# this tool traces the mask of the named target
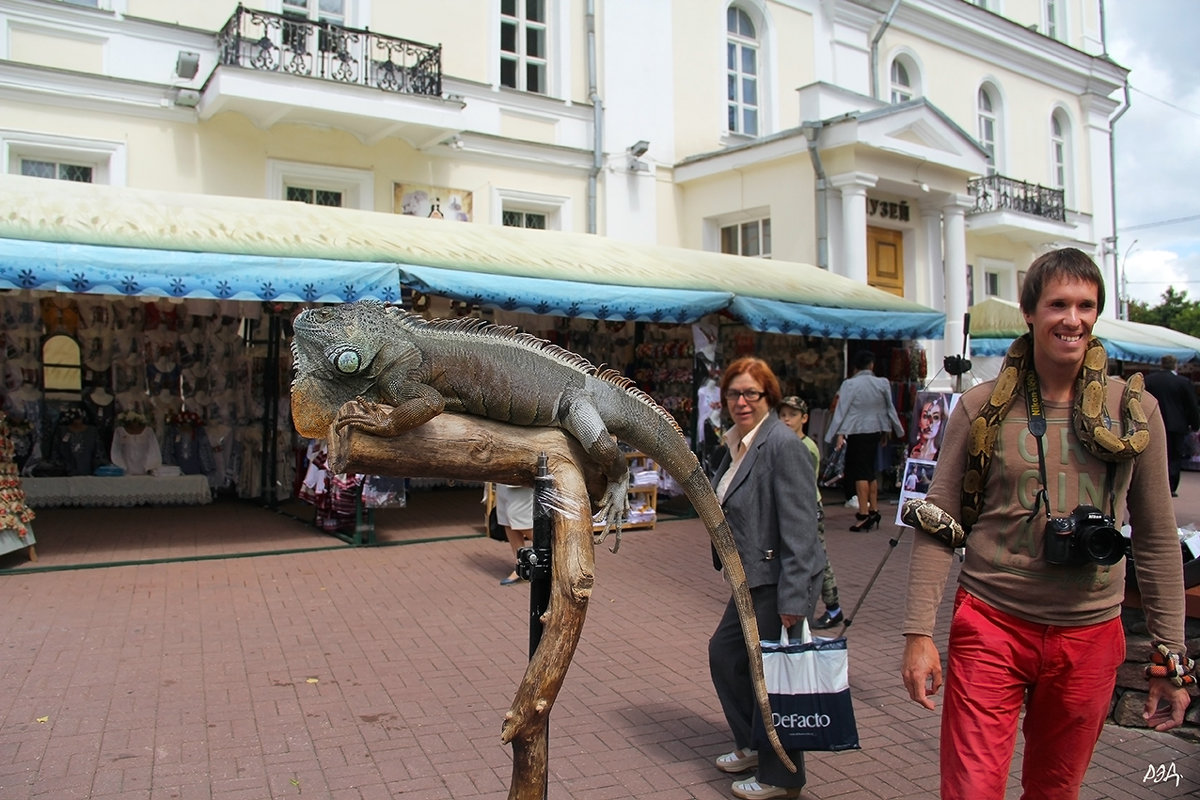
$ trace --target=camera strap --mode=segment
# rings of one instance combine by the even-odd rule
[[[1040,485],[1034,498],[1033,508],[1027,518],[1030,522],[1037,513],[1040,506],[1044,505],[1047,519],[1051,519],[1051,513],[1047,485],[1047,475],[1045,462],[1043,438],[1047,429],[1047,425],[1040,396],[1039,383],[1035,370],[1031,368],[1026,371],[1025,375],[1028,430],[1036,438]]]
[[[1040,505],[1044,505],[1047,521],[1052,518],[1047,486],[1048,486],[1044,450],[1043,438],[1047,430],[1047,424],[1040,395],[1039,383],[1035,369],[1028,369],[1025,375],[1028,430],[1035,437],[1037,446],[1040,487],[1035,495],[1033,507],[1027,519],[1031,521],[1037,513]],[[1110,517],[1115,518],[1115,482],[1116,462],[1106,460],[1105,492],[1108,498]]]

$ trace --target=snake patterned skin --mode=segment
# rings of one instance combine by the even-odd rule
[[[961,547],[982,510],[984,487],[1001,422],[1010,409],[1031,367],[1032,337],[1027,333],[1013,342],[1008,351],[989,398],[971,424],[968,439],[967,463],[962,485],[961,525],[943,509],[923,499],[912,499],[905,503],[901,517],[906,523],[931,535],[952,547]],[[1127,381],[1121,403],[1123,436],[1109,430],[1105,400],[1107,393],[1107,354],[1100,340],[1093,336],[1089,340],[1083,364],[1075,386],[1075,406],[1072,416],[1075,431],[1082,444],[1090,453],[1104,461],[1118,462],[1130,459],[1144,451],[1150,439],[1146,415],[1141,404],[1145,381],[1139,372]]]

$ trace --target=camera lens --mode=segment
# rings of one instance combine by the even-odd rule
[[[1125,554],[1125,541],[1123,536],[1112,526],[1098,525],[1089,530],[1081,531],[1081,545],[1089,560],[1100,565],[1111,565],[1117,563]]]

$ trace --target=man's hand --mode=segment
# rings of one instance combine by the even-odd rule
[[[940,655],[931,637],[917,634],[907,634],[902,666],[902,679],[911,699],[928,709],[932,710],[936,707],[930,696],[937,694],[943,683]]]
[[[1166,731],[1179,726],[1183,723],[1185,713],[1190,702],[1190,697],[1186,688],[1175,686],[1168,678],[1148,678],[1149,692],[1143,715],[1149,727],[1157,731]],[[1160,704],[1165,704],[1160,710]]]

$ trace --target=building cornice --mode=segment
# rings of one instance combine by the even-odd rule
[[[1094,56],[1032,30],[1010,19],[959,0],[908,0],[899,5],[890,28],[931,40],[956,51],[973,61],[982,62],[1022,75],[1073,95],[1092,93],[1106,96],[1123,86],[1128,70],[1105,56]],[[874,8],[881,17],[890,4],[882,0],[847,0],[837,8],[852,6]]]
[[[24,102],[96,113],[114,113],[184,121],[196,121],[194,109],[177,107],[174,103],[175,87],[164,84],[101,76],[67,70],[50,68],[0,60],[0,98],[14,102]]]

